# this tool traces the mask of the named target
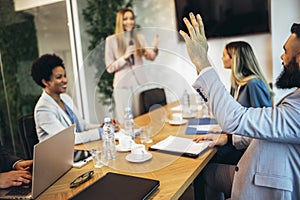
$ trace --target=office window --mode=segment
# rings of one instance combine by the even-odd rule
[[[66,6],[64,1],[42,6],[19,11],[15,11],[13,1],[9,0],[0,0],[0,65],[1,69],[0,74],[0,103],[1,107],[0,112],[0,141],[4,146],[8,148],[10,152],[19,156],[23,157],[23,144],[18,135],[18,120],[22,115],[32,114],[35,105],[41,93],[41,88],[34,83],[30,75],[31,65],[34,60],[41,55],[47,53],[54,53],[63,58],[67,71],[69,82],[69,93],[72,94],[73,90],[71,87],[74,79],[73,74],[69,36],[67,22]]]

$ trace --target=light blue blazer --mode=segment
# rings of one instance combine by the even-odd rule
[[[271,107],[272,105],[272,99],[270,94],[264,82],[258,78],[253,78],[248,81],[246,85],[240,87],[236,100],[243,106],[246,107],[251,107],[255,108],[260,107]],[[233,135],[233,145],[238,149],[245,149],[249,145],[252,140],[251,138],[243,136],[237,135]]]
[[[276,106],[265,108],[246,108],[237,103],[228,92],[220,80],[215,70],[211,68],[200,74],[193,86],[202,97],[208,101],[211,110],[220,125],[225,132],[237,134],[255,138],[251,143],[240,160],[234,177],[231,200],[264,200],[268,199],[277,200],[293,200],[300,199],[300,121],[300,88],[296,89],[294,92],[287,96]]]
[[[35,121],[36,125],[36,129],[39,141],[42,141],[72,125],[72,123],[66,112],[57,104],[53,98],[44,91],[43,92],[38,101],[35,107],[34,114]],[[77,126],[78,130],[75,134],[75,144],[85,143],[86,142],[100,139],[99,128],[101,124],[89,124],[84,120],[80,116],[78,111],[71,98],[66,94],[61,94],[61,98],[72,110],[77,117],[79,122]]]

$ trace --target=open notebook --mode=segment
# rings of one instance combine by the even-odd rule
[[[153,150],[176,154],[194,158],[198,157],[201,153],[208,149],[208,145],[211,141],[201,141],[198,143],[194,142],[193,139],[181,137],[173,136],[168,136],[167,138],[149,147],[149,150]]]

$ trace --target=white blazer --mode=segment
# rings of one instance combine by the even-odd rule
[[[38,101],[35,107],[34,113],[34,117],[36,125],[36,129],[39,141],[42,141],[72,125],[70,119],[65,111],[57,104],[53,98],[44,91],[43,92]],[[100,139],[100,135],[99,124],[89,124],[85,122],[79,114],[77,109],[75,105],[70,96],[66,94],[61,94],[61,98],[72,110],[77,117],[79,122],[77,126],[79,130],[75,134],[75,144],[85,143],[86,142]]]
[[[300,90],[299,88],[289,95],[284,98],[277,106],[265,108],[246,108],[237,103],[228,92],[220,80],[215,70],[211,68],[200,74],[193,86],[202,97],[208,101],[212,112],[216,118],[219,124],[225,132],[238,134],[254,138],[239,162],[235,174],[233,182],[231,200],[264,200],[268,199],[277,200],[293,200],[300,199],[300,121]]]

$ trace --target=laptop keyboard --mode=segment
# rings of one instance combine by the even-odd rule
[[[31,191],[31,185],[22,185],[24,186],[16,187],[12,187],[8,193],[5,195],[14,196],[21,196],[28,195]]]

